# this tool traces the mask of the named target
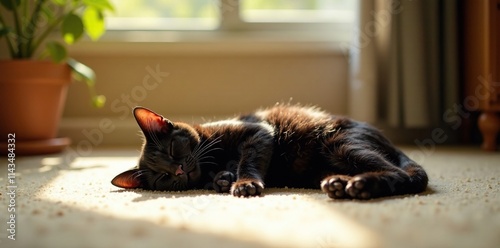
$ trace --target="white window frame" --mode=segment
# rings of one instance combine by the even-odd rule
[[[138,49],[131,49],[127,43],[144,44],[140,49],[154,53],[173,53],[201,53],[206,52],[210,53],[215,51],[219,53],[247,53],[252,54],[260,52],[266,53],[285,52],[314,52],[318,53],[331,52],[346,52],[345,45],[349,43],[352,36],[353,26],[351,22],[310,22],[306,23],[300,22],[294,23],[288,22],[284,23],[274,22],[246,22],[241,19],[238,0],[212,0],[217,1],[221,16],[219,27],[213,30],[166,30],[161,28],[149,30],[108,30],[99,43],[95,47],[87,42],[72,49],[75,52],[83,51],[90,52],[94,51],[99,54],[124,52],[133,53]],[[171,46],[164,46],[167,42]]]

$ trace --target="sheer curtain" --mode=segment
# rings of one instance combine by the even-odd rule
[[[457,100],[458,95],[457,56],[457,1],[453,0],[359,0],[358,7],[359,11],[352,44],[350,44],[350,62],[349,115],[354,118],[372,123],[379,122],[386,123],[396,127],[413,128],[422,128],[435,126],[443,123],[442,116],[445,109],[451,107]]]

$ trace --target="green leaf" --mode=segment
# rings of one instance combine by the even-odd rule
[[[106,99],[107,98],[103,95],[97,95],[92,98],[92,100],[93,106],[97,108],[101,108],[105,105]]]
[[[93,87],[94,86],[96,77],[94,71],[89,67],[73,59],[69,58],[68,60],[67,58],[67,64],[71,67],[76,78],[85,82],[89,87]]]
[[[83,0],[84,4],[90,7],[93,7],[99,10],[107,10],[114,11],[114,8],[112,4],[107,0]]]
[[[105,96],[101,95],[96,95],[94,87],[96,78],[93,70],[87,66],[73,59],[67,59],[67,63],[73,71],[73,77],[77,79],[86,83],[90,93],[92,103],[94,107],[98,108],[102,108],[105,104],[106,100]]]
[[[84,30],[82,19],[78,16],[72,13],[69,13],[64,19],[62,25],[62,34],[64,39],[67,44],[72,44],[76,42],[82,35]]]
[[[47,50],[51,57],[54,62],[59,63],[63,61],[67,58],[67,52],[64,46],[57,42],[50,42],[48,43],[47,44]]]
[[[6,9],[11,10],[15,9],[15,8],[19,7],[19,6],[21,2],[21,0],[0,0],[0,4],[4,6]],[[14,5],[12,4],[13,2],[14,4]]]
[[[104,34],[105,30],[105,26],[104,17],[101,11],[93,7],[89,7],[85,9],[85,10],[82,17],[86,32],[89,36],[94,41],[98,39]]]

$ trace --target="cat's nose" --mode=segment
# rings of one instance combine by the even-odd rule
[[[175,173],[176,176],[181,175],[185,173],[182,169],[182,165],[179,165]]]

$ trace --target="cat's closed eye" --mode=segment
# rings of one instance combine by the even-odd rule
[[[179,140],[173,139],[170,146],[170,153],[169,155],[175,160],[181,160],[187,157],[190,153],[190,149],[187,143],[188,142],[184,142],[181,140]]]

